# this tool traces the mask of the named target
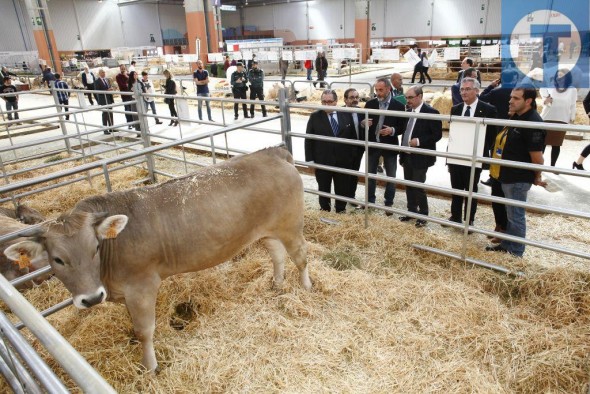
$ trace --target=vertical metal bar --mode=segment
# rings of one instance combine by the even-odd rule
[[[11,323],[4,313],[0,313],[0,327],[4,336],[5,336],[42,385],[52,393],[57,392],[67,393],[68,391],[61,381],[41,358],[39,355]],[[37,387],[37,385],[30,376],[28,372],[23,368],[25,379],[27,386]],[[23,366],[16,362],[17,369]],[[27,392],[31,391],[30,387],[25,387]],[[20,369],[17,374],[21,375]]]
[[[115,391],[88,363],[58,332],[51,324],[41,317],[35,308],[0,274],[0,297],[17,316],[26,324],[28,328],[39,340],[47,350],[81,388],[84,393],[115,393]]]
[[[81,153],[83,161],[83,163],[87,163],[84,142],[81,135],[79,123],[77,118],[78,114],[74,112],[73,116],[75,128],[76,128],[76,132],[80,146]],[[91,172],[87,170],[87,176],[88,182],[90,187],[92,187],[92,181]],[[84,95],[79,93],[78,97],[79,99],[84,100]]]
[[[53,97],[55,106],[58,113],[59,113],[58,117],[61,130],[64,137],[67,137],[67,131],[66,124],[64,118],[63,110],[60,106],[59,101],[55,87],[55,81],[50,81],[50,90]],[[66,149],[68,153],[71,153],[71,146],[69,138],[64,138]]]
[[[102,165],[105,181],[107,189],[108,192],[112,192],[111,182],[110,181],[110,177],[107,164],[104,164]]]
[[[464,229],[463,233],[463,237],[461,257],[465,260],[466,256],[469,230],[469,224],[472,219],[470,211],[473,201],[473,183],[475,175],[476,165],[476,159],[478,155],[478,141],[481,123],[481,120],[476,120],[475,129],[474,140],[474,144],[472,152],[469,185],[466,210],[466,217]]]
[[[141,138],[142,136],[143,146],[146,148],[151,146],[151,142],[149,129],[148,118],[146,115],[147,111],[144,103],[143,94],[139,86],[139,82],[134,85],[133,98],[136,102],[136,106],[140,128]],[[155,168],[155,164],[152,153],[146,154],[146,159],[150,181],[152,182],[156,182]]]
[[[290,153],[293,154],[292,143],[290,132],[291,132],[290,125],[290,115],[289,111],[288,104],[287,92],[285,88],[281,88],[278,93],[279,103],[279,109],[282,115],[281,122],[281,137],[287,148]]]
[[[369,180],[368,176],[369,172],[369,152],[368,141],[369,143],[368,137],[369,131],[368,122],[365,121],[365,148],[365,200],[365,228],[368,228],[369,220],[369,209],[368,205],[369,193],[369,189],[368,184]],[[364,119],[366,120],[369,118],[367,110],[364,115],[365,115]]]

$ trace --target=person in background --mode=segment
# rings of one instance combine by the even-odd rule
[[[223,66],[224,73],[227,79],[228,76],[227,73],[227,70],[230,66],[230,59],[228,55],[226,55]]]
[[[128,91],[133,93],[137,90],[141,91],[141,87],[138,83],[137,73],[135,71],[131,71],[129,74],[128,82],[127,80]],[[132,113],[131,118],[134,123],[133,128],[138,132],[136,137],[140,136],[139,132],[141,131],[141,127],[139,123],[139,118],[137,114],[137,104],[130,104],[129,107]],[[130,97],[134,100],[133,96]]]
[[[126,65],[121,64],[119,67],[120,69],[120,73],[116,75],[116,81],[120,91],[123,92],[129,92],[130,90],[128,86],[128,81],[129,77],[127,73]],[[121,95],[122,102],[128,102],[133,100],[133,97],[128,95]],[[125,113],[126,122],[129,123],[133,122],[133,116],[129,113]],[[124,108],[126,112],[131,112],[131,107],[125,103]],[[132,129],[134,127],[130,124],[128,124],[128,129]]]
[[[399,145],[399,140],[398,136],[404,132],[406,126],[407,120],[404,118],[396,116],[396,112],[405,112],[405,106],[393,98],[390,82],[388,78],[379,78],[374,86],[376,97],[366,103],[365,108],[392,111],[387,115],[369,115],[369,118],[361,120],[361,131],[362,139],[365,140],[365,125],[368,125],[368,141],[391,145]],[[369,148],[368,157],[368,169],[370,174],[376,174],[380,158],[383,158],[385,172],[388,177],[395,178],[397,169],[397,162],[398,152],[393,150],[378,148]],[[392,182],[387,182],[384,194],[384,205],[390,208],[393,204],[395,195],[395,184]],[[368,202],[372,203],[376,202],[376,179],[368,179]],[[386,212],[386,215],[391,216],[391,212]]]
[[[99,91],[112,91],[113,89],[110,83],[106,77],[106,73],[104,69],[99,69],[99,78],[96,79],[95,83],[94,90]],[[102,122],[103,126],[110,126],[112,127],[114,123],[113,118],[113,114],[111,108],[106,109],[102,109]],[[96,94],[97,104],[101,106],[112,104],[114,103],[113,94]],[[114,131],[112,128],[103,131],[104,134],[110,134]]]
[[[176,95],[177,93],[176,84],[170,71],[166,70],[162,73],[166,79],[165,86],[165,90],[164,94],[171,95]],[[165,98],[164,102],[168,105],[170,112],[170,117],[174,118],[178,117],[175,107],[175,103],[174,98]],[[178,120],[171,119],[169,126],[178,126]]]
[[[419,58],[419,62],[415,63],[412,77],[411,82],[411,83],[415,83],[415,78],[418,73],[420,74],[419,79],[419,83],[423,83],[420,81],[424,80],[423,67],[422,57],[423,55],[421,48],[415,48],[415,50]]]
[[[193,79],[196,86],[197,96],[200,97],[209,97],[210,95],[208,86],[209,80],[209,76],[208,71],[204,69],[202,60],[196,61],[197,67],[193,74]],[[213,121],[211,113],[210,103],[209,101],[205,101],[208,118],[209,121]],[[203,100],[198,100],[198,114],[199,120],[202,120],[202,106]]]
[[[50,83],[51,81],[55,81],[55,76],[52,71],[50,67],[45,66],[45,67],[42,72],[42,83],[45,83],[47,87],[50,87]]]
[[[400,73],[394,72],[391,76],[392,93],[394,98],[395,99],[404,105],[408,104],[407,103],[403,90],[403,78]]]
[[[249,71],[252,67],[253,62],[256,61],[256,54],[252,54],[252,58],[251,59],[247,61],[247,70],[245,71]]]
[[[333,108],[326,110],[318,110],[312,113],[307,124],[306,134],[330,137],[356,139],[353,121],[349,113],[336,112],[338,99],[336,92],[332,90],[323,90],[321,97],[321,104]],[[313,163],[349,169],[352,167],[353,156],[352,151],[353,146],[336,142],[305,139],[305,160]],[[349,197],[351,180],[352,176],[333,171],[315,168],[314,170],[319,192],[331,193],[333,180],[335,194],[344,197]],[[319,196],[320,210],[325,211],[331,211],[331,201],[330,197]],[[336,213],[346,213],[346,201],[336,200],[335,205]]]
[[[95,75],[91,72],[90,72],[88,67],[84,67],[84,71],[82,74],[82,82],[85,88],[85,90],[89,90],[90,91],[94,90],[94,83],[96,79]],[[86,95],[90,103],[90,105],[94,105],[93,98],[93,93],[86,93]]]
[[[359,100],[360,96],[357,90],[353,88],[349,88],[344,93],[344,99],[345,107],[352,108],[359,108]],[[365,150],[363,146],[352,146],[351,150],[353,155],[351,163],[351,169],[356,171],[360,170],[361,163]],[[361,130],[361,123],[364,118],[364,115],[360,113],[350,113],[353,123],[356,139],[360,141],[364,134],[364,130]],[[351,176],[351,183],[349,197],[351,198],[355,198],[358,185],[358,176]],[[356,206],[356,203],[351,205]]]
[[[425,77],[428,78],[430,84],[431,82],[432,84],[432,80],[428,72],[430,65],[428,57],[426,51],[422,51],[422,53],[420,57],[422,62],[421,77],[419,83],[424,84],[426,83]]]
[[[2,80],[6,77],[10,76],[17,77],[17,75],[16,74],[11,72],[4,66],[2,66],[0,73],[0,78],[1,76]]]
[[[215,62],[210,65],[211,75],[214,77],[218,77],[218,66],[217,62]]]
[[[237,70],[233,73],[231,77],[231,81],[232,91],[234,99],[247,99],[246,93],[248,89],[247,82],[248,82],[248,78],[242,63],[237,63]],[[234,119],[237,120],[238,118],[238,109],[239,105],[238,102],[234,102]],[[244,118],[249,118],[247,108],[247,104],[243,103],[242,107],[244,115]]]
[[[258,67],[258,62],[253,60],[252,64],[252,68],[248,72],[248,79],[250,83],[250,100],[256,100],[254,99],[264,100],[264,71]],[[254,116],[254,104],[250,104],[250,117],[253,118]],[[263,117],[267,116],[266,108],[265,105],[261,105]]]
[[[459,71],[456,83],[460,83],[461,79],[462,79],[468,75],[464,75],[465,70],[470,69],[475,69],[475,76],[470,76],[477,79],[481,86],[481,77],[479,71],[474,68],[474,63],[473,59],[467,57],[462,60],[461,67],[463,69]]]
[[[546,123],[566,124],[572,123],[575,119],[576,115],[577,88],[572,87],[572,76],[568,69],[559,69],[554,76],[554,86],[549,88],[541,88],[540,93],[544,105],[541,116]],[[552,145],[551,156],[551,166],[555,166],[557,160],[567,131],[549,130],[546,133],[545,145]]]
[[[328,62],[323,52],[318,52],[315,62],[315,67],[317,75],[317,81],[321,81],[320,84],[320,88],[323,88],[327,85],[322,81],[324,81],[327,74],[328,64]],[[314,88],[316,85],[316,83],[314,83]]]
[[[134,71],[135,71],[136,61],[132,60],[128,69],[129,74]]]
[[[64,110],[66,113],[69,112],[69,102],[70,92],[56,91],[56,94],[58,99],[58,103],[64,106]],[[67,83],[61,79],[61,75],[57,72],[55,75],[56,80],[54,84],[54,88],[59,89],[70,89]],[[69,121],[69,114],[66,114],[65,119]]]
[[[436,150],[436,144],[442,137],[442,121],[425,119],[411,118],[408,123],[402,138],[402,146],[412,148],[427,149]],[[417,153],[408,153],[402,152],[400,155],[400,163],[403,167],[404,171],[404,179],[421,183],[425,183],[428,168],[434,165],[436,161],[436,156],[429,156]],[[428,202],[426,193],[424,189],[411,186],[406,186],[407,207],[408,211],[425,215],[429,214]],[[439,114],[439,111],[435,109],[423,102],[423,89],[419,86],[415,85],[406,91],[406,98],[411,112],[418,113],[422,113]],[[418,219],[415,224],[416,227],[424,227],[426,224],[426,220]],[[407,216],[400,216],[399,220],[406,223],[414,218]]]
[[[305,70],[306,68],[306,78],[309,82],[310,81],[312,80],[313,62],[313,61],[308,59],[309,60],[305,60],[304,65]]]
[[[140,81],[138,81],[139,85],[141,89],[142,93],[150,94],[154,94],[154,90],[153,85],[149,79],[148,72],[144,71],[141,72],[142,77]],[[145,110],[147,114],[148,107],[151,107],[153,115],[157,115],[154,97],[144,96],[143,101],[144,99]],[[163,124],[156,116],[155,121],[156,124]]]
[[[583,168],[583,163],[590,153],[590,145],[589,143],[582,151],[579,157],[576,161],[574,161],[572,165],[572,169],[585,170],[584,166]]]
[[[502,160],[514,161],[532,164],[544,164],[543,151],[545,136],[545,131],[540,129],[515,127],[505,127],[497,136],[496,150],[499,154]],[[540,171],[536,171],[505,166],[500,165],[498,177],[506,198],[523,202],[527,201],[528,192],[533,184],[541,186],[547,185],[542,180]],[[542,117],[537,113],[535,100],[537,95],[536,89],[532,87],[521,86],[512,90],[510,102],[510,112],[514,114],[512,119],[519,121],[542,122]],[[506,230],[506,234],[517,237],[526,238],[526,208],[506,205],[508,222]],[[508,253],[521,258],[525,250],[525,245],[515,241],[502,240],[500,244],[486,247],[485,251],[492,251]],[[489,172],[494,176],[495,169],[492,165]]]
[[[6,102],[6,110],[8,113],[8,120],[13,120],[13,113],[7,111],[18,111],[18,104],[19,96],[16,94],[12,94],[1,98]],[[1,91],[2,94],[16,93],[17,91],[16,87],[12,84],[10,75],[3,78],[3,85]],[[19,118],[18,112],[14,112],[14,120],[18,120]],[[21,123],[15,123],[18,125]]]
[[[289,64],[289,61],[285,60],[281,57],[279,61],[279,67],[281,75],[281,82],[284,86],[285,84],[285,82]]]

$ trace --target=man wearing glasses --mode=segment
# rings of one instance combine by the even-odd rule
[[[451,111],[451,115],[455,116],[487,118],[497,118],[497,111],[495,107],[478,99],[480,84],[476,79],[468,77],[461,81],[460,93],[463,101],[464,102],[453,107]],[[455,189],[468,191],[471,170],[470,166],[454,164],[448,164],[448,168],[450,175],[451,186]],[[451,216],[448,220],[460,223],[467,217],[467,198],[455,195],[452,195]],[[489,140],[495,137],[495,126],[488,126],[484,143],[483,152],[478,152],[485,157],[489,157]],[[474,177],[472,187],[473,192],[477,194],[479,181],[482,170],[481,167],[475,169]],[[477,207],[477,199],[473,199],[470,211],[470,225],[473,225],[475,215]],[[472,139],[473,144],[478,142]],[[464,213],[462,214],[463,206],[464,204]]]
[[[392,112],[387,115],[371,115],[366,119],[361,122],[361,139],[365,140],[365,124],[368,124],[368,138],[369,142],[393,145],[399,145],[399,140],[398,135],[402,135],[406,127],[407,119],[396,116],[396,112]],[[406,111],[404,105],[394,98],[390,82],[388,78],[379,78],[375,84],[374,89],[377,97],[366,103],[365,108],[392,111]],[[383,158],[384,168],[387,176],[393,178],[396,176],[397,164],[397,151],[380,148],[369,148],[368,159],[369,172],[373,174],[377,174],[377,168],[381,157]],[[385,206],[392,207],[395,194],[395,183],[388,182],[385,187],[384,200]],[[368,179],[368,198],[370,203],[376,203],[376,180]],[[391,212],[386,212],[386,216],[391,216]]]
[[[427,149],[436,150],[436,142],[442,138],[442,121],[436,120],[410,118],[402,138],[402,146],[412,148]],[[400,155],[400,163],[403,167],[404,171],[404,179],[406,180],[424,183],[426,179],[426,175],[428,168],[434,165],[436,160],[436,156],[425,155],[417,153],[406,153],[402,152]],[[407,206],[408,211],[425,215],[429,213],[427,198],[425,190],[421,188],[414,187],[406,186]],[[407,90],[406,97],[411,112],[418,113],[440,114],[437,110],[428,105],[423,102],[423,92],[421,87],[416,85]],[[424,227],[426,224],[426,220],[418,219],[415,224],[416,227]],[[408,216],[402,216],[398,219],[403,222],[409,221],[414,219]]]
[[[308,120],[306,134],[327,137],[332,137],[333,141],[323,141],[312,139],[305,139],[305,157],[307,162],[324,165],[350,169],[353,165],[355,147],[351,145],[340,143],[336,140],[341,138],[356,139],[356,135],[353,120],[351,114],[336,111],[338,98],[335,91],[327,89],[321,95],[321,105],[332,107],[325,110],[318,110],[313,113]],[[335,194],[346,197],[350,195],[351,176],[328,170],[315,168],[315,175],[319,191],[331,194],[331,185],[333,180]],[[331,211],[331,201],[329,197],[319,196],[320,209],[324,211]],[[344,213],[346,209],[346,201],[335,200],[336,213]]]

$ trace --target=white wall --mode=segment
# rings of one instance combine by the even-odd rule
[[[37,50],[32,32],[30,19],[27,14],[24,4],[19,0],[0,0],[0,13],[2,20],[0,24],[0,51],[28,51]]]
[[[157,4],[144,4],[139,3],[126,6],[120,7],[121,21],[125,38],[125,47],[150,46],[148,45],[163,46],[160,31]],[[155,43],[150,43],[150,34],[152,34],[156,41]]]

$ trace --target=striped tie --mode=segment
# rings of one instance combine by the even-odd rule
[[[334,136],[337,136],[338,134],[338,124],[334,117],[334,113],[331,113],[329,117],[332,129]]]

